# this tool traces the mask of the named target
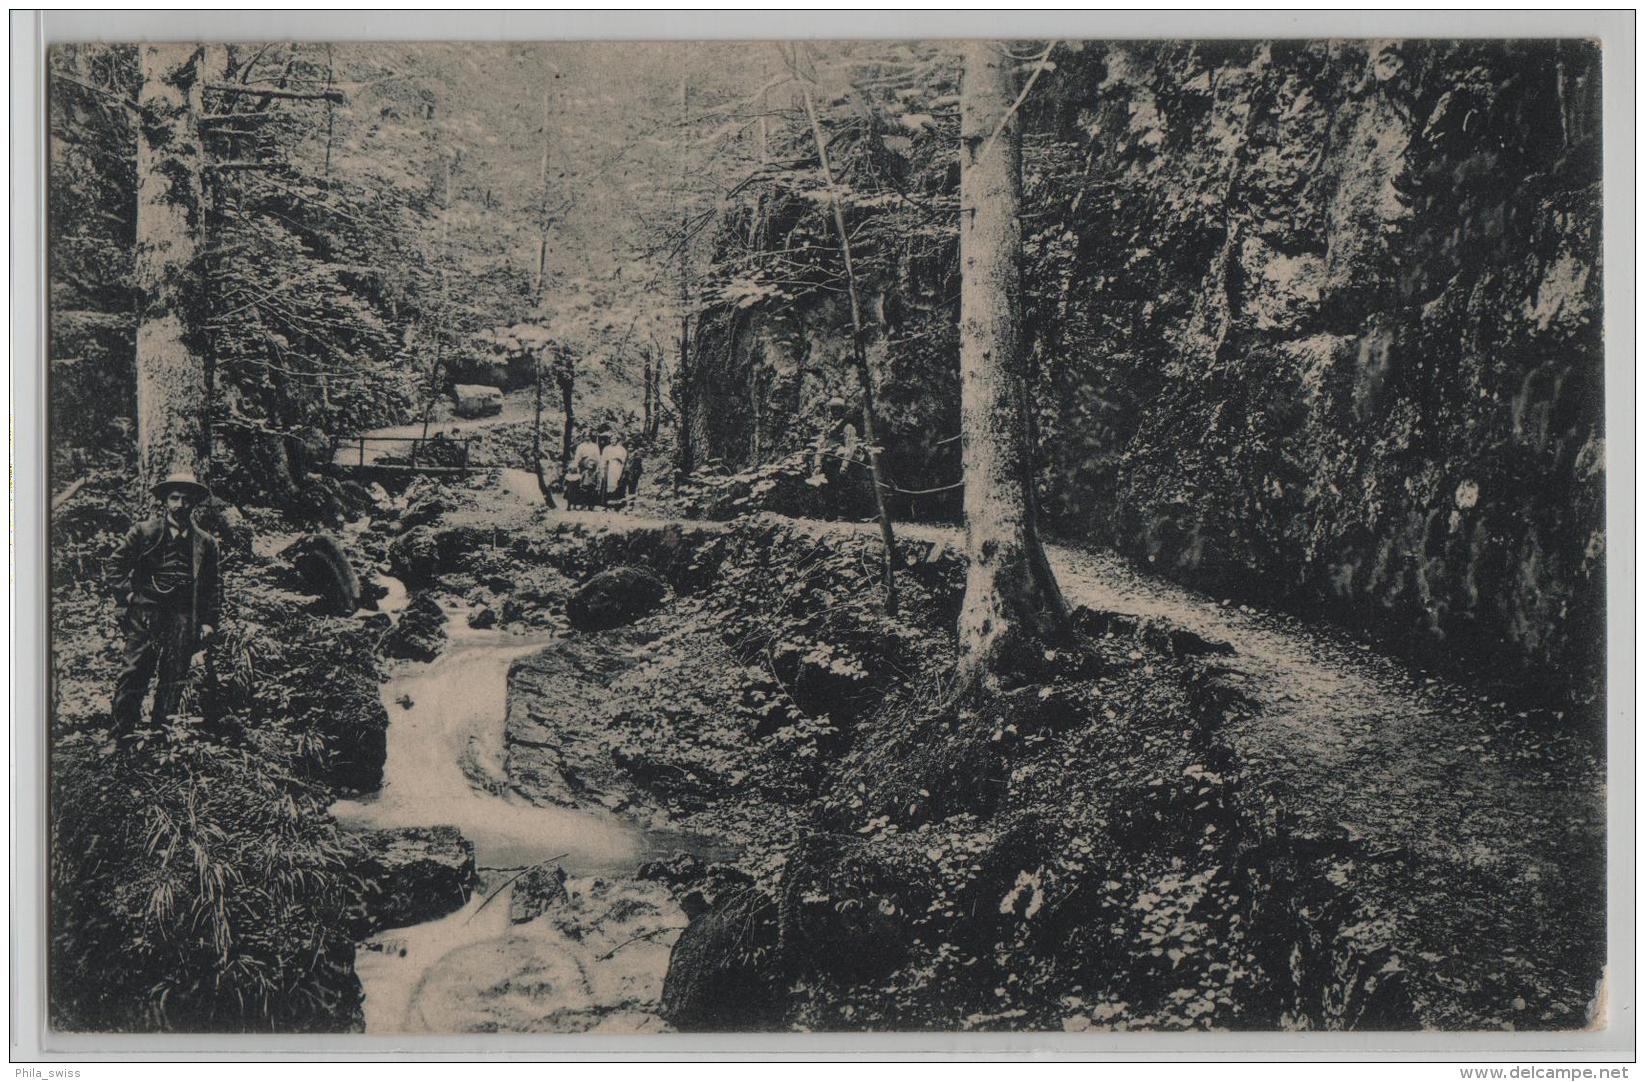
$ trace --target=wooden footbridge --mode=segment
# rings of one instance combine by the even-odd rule
[[[466,476],[471,470],[489,468],[489,464],[473,461],[471,445],[478,437],[445,435],[423,436],[408,436],[365,434],[344,434],[332,436],[333,465],[355,472],[374,474],[394,474],[413,473],[438,476]]]

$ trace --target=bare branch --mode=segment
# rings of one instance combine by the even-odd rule
[[[117,91],[82,79],[56,68],[51,68],[50,78],[63,81],[78,86],[104,98],[113,104],[117,104],[134,111],[140,108],[135,100],[125,96]]]
[[[1016,99],[1008,110],[1001,116],[992,133],[979,152],[971,160],[981,160],[1026,99],[1038,78],[1045,69],[1050,54],[1060,42],[1053,39],[1039,57],[1036,67],[1024,84]]]
[[[315,91],[305,91],[291,90],[279,87],[215,83],[208,83],[205,88],[212,91],[235,95],[244,95],[297,100],[328,101],[339,104],[346,104],[346,95],[339,89]]]

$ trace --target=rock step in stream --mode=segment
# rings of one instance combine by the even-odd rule
[[[530,804],[510,791],[503,770],[503,728],[509,668],[515,659],[552,642],[552,635],[516,635],[470,628],[462,612],[448,612],[448,648],[430,663],[403,663],[381,689],[390,717],[383,788],[375,795],[333,805],[337,820],[353,830],[382,832],[371,847],[382,867],[366,870],[380,886],[371,935],[360,946],[355,966],[365,994],[366,1032],[642,1032],[665,1028],[655,1013],[672,945],[687,921],[665,886],[632,878],[642,862],[674,854],[690,841],[675,834],[647,832],[609,812]]]

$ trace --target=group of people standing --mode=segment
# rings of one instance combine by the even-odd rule
[[[195,511],[211,497],[208,488],[191,472],[179,470],[151,487],[160,512],[130,528],[115,557],[114,595],[124,612],[122,663],[111,703],[113,736],[130,737],[141,725],[141,707],[151,685],[158,684],[152,718],[161,720],[177,712],[190,669],[220,624],[222,601],[218,543],[194,519]],[[643,463],[610,425],[602,425],[578,443],[563,473],[567,505],[575,510],[620,506],[638,489]],[[839,477],[858,458],[859,439],[840,398],[829,401],[829,426],[813,443],[811,484],[824,484]]]
[[[620,436],[608,426],[603,426],[590,435],[585,433],[584,439],[578,444],[566,466],[565,479],[565,495],[568,506],[573,509],[618,506],[637,490],[641,471],[639,456],[633,456]]]

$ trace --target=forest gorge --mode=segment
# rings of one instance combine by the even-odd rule
[[[61,1030],[355,1030],[1575,1028],[1593,1021],[1604,938],[1604,469],[1598,48],[1579,41],[871,42],[830,43],[58,46],[50,60],[49,338],[52,513],[51,1020]],[[181,714],[113,754],[103,739],[118,642],[107,567],[154,479],[186,466],[212,486],[202,518],[222,542],[229,614]],[[457,741],[450,820],[399,821],[411,725],[439,724],[432,666],[497,669],[496,732]],[[609,424],[645,465],[640,491],[621,512],[566,511],[554,483],[576,440]],[[377,431],[463,440],[471,470],[432,477],[348,452],[348,438]],[[469,426],[449,397],[475,385],[502,391],[501,414]],[[458,821],[471,791],[518,832]]]

